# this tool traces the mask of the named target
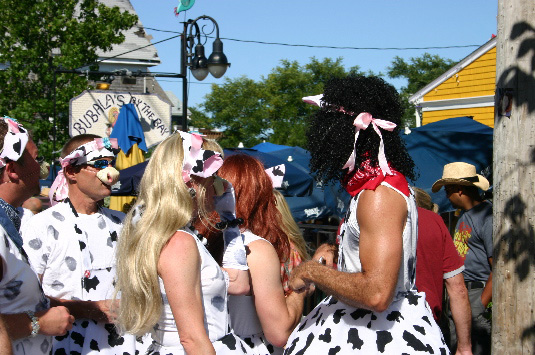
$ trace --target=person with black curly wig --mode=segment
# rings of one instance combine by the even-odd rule
[[[307,134],[309,150],[311,154],[311,168],[323,182],[339,179],[352,198],[338,237],[338,261],[336,269],[332,267],[332,248],[320,248],[311,261],[303,263],[292,271],[289,286],[298,293],[312,283],[329,295],[296,328],[287,342],[285,354],[344,354],[357,351],[367,354],[384,353],[391,354],[414,353],[420,351],[438,354],[449,354],[440,331],[425,300],[425,295],[415,289],[415,275],[417,228],[417,211],[414,196],[406,178],[414,179],[414,165],[399,135],[402,112],[399,96],[393,87],[380,78],[352,75],[342,78],[332,79],[325,85],[325,94],[304,98],[305,102],[317,105],[320,109],[311,117]]]

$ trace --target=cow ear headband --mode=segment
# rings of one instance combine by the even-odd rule
[[[8,126],[8,130],[4,138],[4,141],[2,149],[0,152],[0,168],[5,167],[9,161],[18,161],[22,156],[27,144],[29,138],[27,130],[20,124],[15,120],[9,117],[3,117],[1,118]]]
[[[201,135],[188,133],[180,131],[178,131],[182,139],[182,144],[184,153],[182,169],[182,176],[185,183],[187,183],[191,180],[191,176],[193,175],[205,178],[212,176],[223,164],[223,159],[221,158],[221,154],[210,150],[201,149],[203,140]]]
[[[382,135],[379,129],[379,127],[392,132],[397,125],[395,123],[373,117],[370,113],[364,112],[357,114],[350,111],[346,111],[343,107],[337,107],[333,105],[330,105],[323,100],[323,94],[305,97],[302,99],[306,103],[321,107],[331,107],[338,111],[353,117],[355,117],[353,124],[355,127],[355,131],[354,148],[346,163],[344,164],[343,169],[348,168],[348,172],[354,171],[355,167],[356,144],[360,130],[364,130],[368,128],[369,124],[371,123],[374,130],[380,138],[380,143],[378,155],[378,159],[379,165],[384,176],[393,174],[389,167],[384,150],[384,144]]]
[[[285,172],[285,164],[281,164],[267,169],[265,169],[266,174],[269,176],[273,184],[273,188],[280,188],[282,185],[283,180]]]
[[[95,138],[95,139],[80,146],[75,149],[64,158],[59,160],[62,168],[59,172],[50,189],[49,198],[52,206],[64,200],[68,195],[68,185],[64,174],[63,169],[69,165],[79,166],[85,164],[90,161],[105,158],[115,158],[115,150],[119,149],[117,139],[113,138]],[[100,174],[104,169],[99,172]]]

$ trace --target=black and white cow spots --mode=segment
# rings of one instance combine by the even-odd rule
[[[356,328],[350,328],[348,332],[348,336],[347,343],[351,345],[353,350],[356,349],[361,349],[363,344],[364,344],[363,340],[359,337],[358,329]]]
[[[36,238],[29,241],[28,244],[32,249],[37,250],[41,248],[42,247],[42,243],[41,239],[37,238]]]
[[[13,280],[6,283],[6,284],[3,291],[3,296],[8,300],[13,300],[19,296],[21,291],[21,288],[23,284],[23,280]]]
[[[386,345],[390,343],[393,339],[392,334],[388,331],[384,330],[386,331],[378,331],[377,334],[377,338],[376,342],[377,346],[377,350],[381,353],[384,353]]]
[[[325,333],[319,335],[318,338],[318,339],[327,343],[330,343],[332,339],[331,334],[331,330],[332,329],[329,328],[325,329]]]

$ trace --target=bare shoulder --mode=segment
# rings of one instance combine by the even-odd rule
[[[252,242],[247,245],[248,251],[247,259],[249,263],[258,263],[258,264],[270,261],[276,259],[278,263],[278,256],[276,251],[274,247],[268,241],[263,239],[259,239]]]
[[[190,234],[183,231],[176,231],[171,237],[167,243],[162,249],[160,257],[165,257],[169,254],[175,258],[180,257],[191,254],[193,250],[197,250],[197,246],[193,236]]]
[[[173,235],[162,249],[159,259],[158,266],[159,274],[163,276],[167,271],[171,271],[175,272],[177,263],[185,267],[189,265],[197,265],[200,261],[200,257],[194,236],[182,231],[176,231]]]
[[[359,200],[358,211],[359,216],[361,215],[365,216],[371,214],[377,215],[378,214],[387,214],[393,211],[404,212],[406,215],[407,207],[405,199],[396,191],[386,186],[380,185],[374,190],[364,190]]]

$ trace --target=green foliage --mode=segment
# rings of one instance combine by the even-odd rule
[[[401,88],[400,92],[403,102],[405,108],[405,112],[403,120],[406,125],[414,126],[415,113],[415,109],[413,105],[409,103],[408,98],[441,75],[456,63],[452,60],[443,58],[437,55],[432,55],[425,52],[422,56],[410,58],[409,63],[397,56],[393,60],[391,66],[387,68],[387,75],[391,78],[404,78],[408,80],[408,85]]]
[[[55,68],[74,69],[90,66],[98,60],[97,50],[110,50],[114,44],[121,44],[124,40],[124,35],[120,32],[131,28],[137,21],[137,16],[126,12],[121,12],[118,7],[109,8],[95,0],[3,0],[0,9],[0,63],[7,64],[7,68],[0,70],[0,115],[8,115],[17,119],[33,131],[34,140],[38,143],[40,154],[50,160],[53,155],[54,77]],[[56,150],[60,149],[68,137],[68,124],[69,100],[88,88],[87,78],[69,74],[57,74],[56,89],[57,135]]]
[[[282,60],[279,66],[273,69],[267,77],[263,77],[258,82],[243,76],[236,79],[226,79],[223,85],[212,85],[212,91],[207,95],[204,103],[199,106],[204,111],[192,110],[192,122],[193,126],[205,128],[218,128],[224,130],[225,134],[219,143],[224,147],[236,147],[241,141],[247,148],[259,143],[264,139],[269,139],[270,143],[304,147],[305,141],[306,120],[313,111],[313,107],[302,102],[302,97],[320,94],[323,90],[323,84],[332,77],[340,77],[348,73],[343,66],[341,57],[335,60],[326,58],[321,61],[311,57],[309,64],[301,65],[295,61]],[[349,72],[360,73],[358,67],[352,67]]]

